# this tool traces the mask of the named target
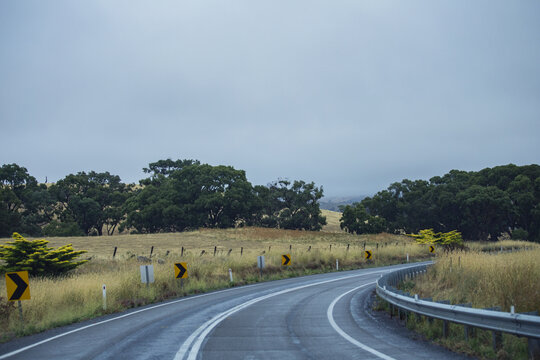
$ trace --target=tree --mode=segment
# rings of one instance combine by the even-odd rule
[[[206,227],[215,228],[233,227],[242,222],[251,223],[254,211],[255,197],[252,185],[248,182],[244,171],[235,169],[229,166],[213,166],[190,160],[177,160],[172,164],[183,165],[173,171],[157,171],[152,178],[141,181],[144,187],[139,190],[126,203],[127,220],[123,227],[134,227],[138,232],[183,231],[190,228]],[[151,163],[149,168],[155,168]],[[170,159],[166,164],[170,165]]]
[[[129,194],[130,188],[121,182],[120,177],[112,175],[108,172],[98,173],[92,171],[88,173],[80,172],[75,175],[71,174],[51,186],[50,190],[58,203],[56,211],[61,223],[77,223],[80,229],[87,235],[93,234],[102,235],[104,226],[107,225],[109,236],[123,218],[123,212],[122,207]]]
[[[263,207],[259,216],[261,220],[261,225],[276,225],[280,228],[319,231],[326,223],[326,219],[321,213],[318,201],[323,197],[323,189],[316,187],[313,182],[309,183],[295,180],[292,184],[289,180],[279,180],[270,184],[267,191],[257,188],[258,192],[262,199]]]
[[[143,168],[143,172],[146,173],[152,174],[152,179],[160,175],[166,176],[170,175],[173,171],[181,170],[186,167],[192,165],[200,165],[200,162],[197,160],[188,159],[182,160],[179,159],[174,161],[169,158],[165,160],[159,160],[155,162],[149,164],[148,168]]]
[[[35,178],[28,173],[27,169],[16,164],[7,164],[0,167],[0,236],[8,236],[15,231],[36,235],[41,235],[41,227],[51,219],[52,213],[52,201],[49,196],[46,186],[42,184],[38,184]]]
[[[516,214],[510,199],[505,192],[493,186],[483,187],[478,185],[474,185],[457,194],[457,200],[460,205],[460,210],[462,214],[461,221],[459,228],[465,237],[469,239],[484,240],[490,239],[495,242],[502,232],[508,231],[512,224],[511,219]]]
[[[515,216],[512,221],[512,229],[522,228],[521,229],[526,232],[533,229],[534,215],[534,210],[539,202],[539,200],[535,198],[534,183],[527,175],[520,174],[510,183],[506,192],[509,196],[516,211]]]
[[[350,233],[357,234],[377,234],[386,231],[386,221],[383,217],[369,215],[362,203],[355,203],[353,204],[344,206],[342,216],[340,220],[340,228]]]

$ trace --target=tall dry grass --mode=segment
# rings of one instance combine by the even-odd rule
[[[409,292],[418,294],[422,297],[431,297],[435,300],[450,300],[452,304],[465,303],[472,303],[472,307],[479,308],[500,306],[502,311],[509,311],[513,304],[516,312],[540,311],[540,245],[528,242],[506,241],[483,243],[467,243],[468,251],[458,251],[440,254],[437,258],[437,262],[425,274],[402,284]],[[454,351],[462,352],[483,359],[528,359],[527,350],[527,339],[506,334],[502,335],[502,348],[495,351],[492,344],[492,332],[476,329],[466,341],[462,325],[450,324],[448,337],[442,337],[442,323],[437,320],[432,322],[410,317],[406,323],[409,328],[421,333],[428,338]]]
[[[466,252],[458,251],[439,257],[435,265],[431,267],[427,274],[416,279],[413,291],[424,297],[432,297],[437,300],[448,299],[453,303],[464,303],[471,302],[473,306],[478,308],[500,306],[503,311],[510,311],[510,307],[514,304],[516,312],[540,311],[540,248],[537,244],[513,241],[494,245],[495,249],[506,248],[527,248],[531,249],[509,252],[493,252],[487,253],[480,250],[487,248],[481,244],[474,244],[475,250]],[[490,243],[489,247],[493,247]]]
[[[50,245],[57,246],[73,242],[75,249],[86,249],[91,260],[64,277],[53,279],[30,278],[31,300],[23,302],[25,325],[21,326],[15,306],[8,304],[5,297],[0,301],[0,336],[4,341],[19,335],[34,333],[50,328],[162,300],[270,279],[275,279],[335,270],[337,258],[341,270],[406,262],[407,252],[412,261],[427,259],[430,255],[426,247],[418,245],[406,237],[383,234],[368,236],[356,236],[345,234],[252,228],[222,230],[204,230],[178,234],[128,235],[108,237],[50,238]],[[152,259],[156,281],[148,287],[141,283],[139,267],[142,263],[137,260],[138,255],[149,256],[150,246],[154,246],[154,255]],[[174,279],[174,262],[187,262],[189,278],[185,280],[182,288],[178,279]],[[265,255],[266,264],[263,279],[258,278],[257,255]],[[281,255],[291,253],[292,265],[286,268],[281,266]],[[101,288],[104,283],[107,287],[107,311],[102,310],[102,295]],[[373,261],[364,260],[364,243],[367,250],[373,251]],[[234,284],[230,284],[228,269],[233,270]],[[1,281],[0,294],[6,294],[5,282]],[[112,259],[114,246],[118,247],[116,258]],[[181,247],[185,249],[182,257]],[[217,250],[214,257],[214,246]]]

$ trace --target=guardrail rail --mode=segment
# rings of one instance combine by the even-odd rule
[[[449,301],[434,302],[429,299],[421,299],[417,296],[401,291],[396,288],[398,284],[427,271],[427,265],[418,265],[386,274],[377,281],[376,290],[377,294],[391,305],[391,317],[394,313],[394,307],[397,308],[400,319],[403,311],[406,315],[410,312],[427,317],[429,319],[439,319],[443,321],[443,337],[448,336],[448,322],[456,323],[464,325],[464,335],[466,340],[470,335],[471,328],[478,328],[493,331],[493,346],[495,350],[500,348],[502,341],[502,332],[528,338],[529,354],[532,359],[540,359],[540,316],[536,316],[531,313],[512,313],[497,311],[497,308],[484,309],[471,308],[471,304],[459,304],[451,305]]]

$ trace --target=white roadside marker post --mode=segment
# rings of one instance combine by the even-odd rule
[[[103,305],[103,309],[105,312],[107,308],[106,295],[106,286],[104,283],[102,286]]]

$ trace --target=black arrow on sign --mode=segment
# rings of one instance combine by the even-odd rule
[[[19,300],[20,298],[28,287],[28,285],[19,275],[15,273],[10,273],[12,274],[7,274],[9,277],[17,286],[16,290],[13,293],[9,300]]]
[[[176,263],[175,266],[179,269],[179,273],[177,277],[176,275],[176,278],[180,278],[181,279],[187,270],[182,264],[178,263]]]
[[[371,252],[370,251],[366,251],[366,259],[370,259],[371,257]]]
[[[288,265],[290,261],[290,257],[286,256],[288,255],[283,255],[283,257],[285,260],[283,264],[284,265]]]

